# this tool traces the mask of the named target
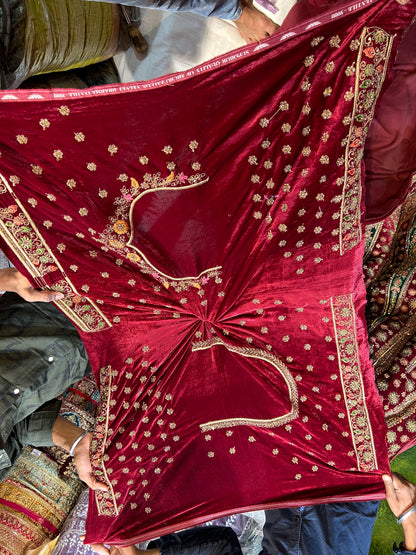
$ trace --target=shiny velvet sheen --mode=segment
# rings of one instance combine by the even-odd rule
[[[68,296],[57,304],[79,326],[102,395],[91,452],[94,473],[109,484],[109,494],[91,493],[86,540],[126,544],[248,508],[291,506],[329,501],[376,499],[383,496],[381,474],[388,470],[383,412],[374,382],[364,317],[365,292],[362,275],[361,175],[363,146],[375,102],[399,38],[415,11],[414,0],[404,7],[391,0],[377,0],[321,15],[317,24],[304,24],[288,34],[280,34],[184,73],[146,83],[79,91],[8,92],[1,97],[0,169],[4,179],[0,195],[3,246],[17,266],[39,285],[64,290]]]

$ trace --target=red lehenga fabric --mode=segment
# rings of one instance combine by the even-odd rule
[[[285,506],[345,499],[371,499],[383,497],[381,475],[388,467],[383,410],[375,387],[364,316],[365,292],[362,274],[363,240],[362,205],[363,145],[375,104],[401,34],[415,12],[415,1],[403,7],[393,0],[353,4],[256,45],[248,46],[183,74],[148,82],[86,91],[9,91],[1,96],[0,170],[3,177],[0,195],[2,242],[12,260],[40,286],[51,286],[68,294],[58,305],[79,327],[100,386],[101,398],[91,454],[95,474],[109,484],[109,493],[91,493],[86,541],[128,544],[217,516],[250,508]]]

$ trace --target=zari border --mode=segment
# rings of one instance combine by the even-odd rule
[[[12,251],[41,287],[46,287],[44,276],[58,270],[62,277],[52,288],[56,291],[61,291],[66,295],[64,299],[55,302],[62,312],[84,332],[96,332],[113,326],[92,300],[78,293],[74,285],[65,273],[62,267],[45,241],[37,227],[13,191],[5,177],[0,173],[0,194],[8,193],[13,200],[13,204],[5,208],[0,209],[0,233]],[[29,236],[31,241],[24,242]],[[35,249],[32,244],[32,240],[35,244]]]
[[[284,425],[298,416],[298,395],[296,383],[286,366],[273,355],[260,349],[235,347],[228,344],[219,338],[214,338],[193,344],[192,348],[192,352],[209,349],[213,346],[217,345],[221,345],[231,352],[233,352],[245,357],[259,359],[264,361],[274,366],[284,379],[288,388],[290,401],[292,407],[290,412],[282,416],[271,419],[257,419],[241,417],[212,421],[199,425],[202,432],[224,428],[228,428],[245,425],[263,428],[272,428]]]
[[[379,27],[365,27],[361,35],[360,44],[355,67],[356,74],[353,111],[349,117],[351,121],[345,155],[344,187],[342,197],[339,240],[340,251],[341,255],[355,246],[361,241],[362,234],[361,225],[361,204],[362,186],[361,164],[366,136],[374,114],[375,105],[384,82],[394,37]]]
[[[196,276],[189,276],[176,278],[164,272],[150,261],[140,249],[133,244],[134,238],[134,228],[133,213],[135,205],[144,196],[153,193],[158,193],[161,191],[177,191],[186,190],[200,186],[208,182],[210,178],[207,178],[199,182],[184,186],[176,187],[161,187],[153,189],[149,189],[142,192],[137,196],[131,204],[129,211],[130,235],[129,239],[126,244],[126,246],[131,248],[138,252],[147,265],[151,267],[155,271],[162,276],[170,280],[178,282],[198,282],[204,275],[214,273],[216,276],[222,268],[222,266],[217,266],[203,270]]]
[[[358,470],[370,472],[378,469],[378,465],[371,426],[365,399],[365,394],[359,359],[359,349],[356,334],[356,322],[352,294],[333,297],[330,299],[337,350],[340,375],[351,435],[357,462]]]
[[[104,463],[105,459],[105,451],[108,437],[110,417],[110,406],[113,371],[110,365],[100,368],[100,393],[101,401],[99,414],[97,415],[93,439],[91,445],[91,462],[94,473],[98,480],[105,481],[108,487],[108,491],[95,490],[95,498],[98,514],[108,516],[118,516],[121,509],[117,504],[116,497]]]

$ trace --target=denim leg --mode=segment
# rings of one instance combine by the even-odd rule
[[[148,548],[159,547],[161,555],[242,555],[242,551],[235,532],[230,527],[212,526],[207,527],[199,527],[173,534],[169,534],[149,543]]]

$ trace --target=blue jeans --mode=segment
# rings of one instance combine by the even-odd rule
[[[237,536],[231,528],[218,526],[212,526],[208,527],[199,527],[173,534],[169,534],[149,543],[148,548],[159,547],[161,555],[242,555],[242,553]]]

